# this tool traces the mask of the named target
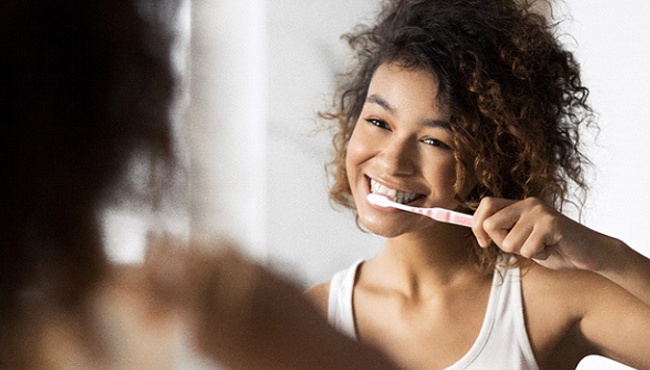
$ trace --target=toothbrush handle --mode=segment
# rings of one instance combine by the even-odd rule
[[[437,208],[432,208],[430,209],[422,209],[422,214],[440,222],[444,222],[461,226],[470,227],[472,226],[473,219],[472,215],[467,214],[450,210]]]
[[[473,216],[471,215],[447,209],[434,207],[435,208],[422,208],[403,205],[399,203],[392,202],[391,207],[423,215],[431,218],[437,221],[468,227],[472,227]]]
[[[449,222],[458,225],[462,226],[471,227],[473,222],[473,217],[474,216],[463,213],[453,211],[449,211]]]

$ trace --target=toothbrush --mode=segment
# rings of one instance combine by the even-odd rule
[[[404,205],[391,200],[386,196],[372,193],[367,195],[367,200],[372,204],[382,207],[390,207],[406,211],[423,215],[431,218],[437,221],[468,227],[472,227],[472,216],[470,215],[438,207],[432,208],[423,208]]]

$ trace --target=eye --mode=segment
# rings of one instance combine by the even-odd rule
[[[390,128],[387,123],[381,120],[372,118],[367,118],[366,121],[376,127],[388,130],[390,130]]]
[[[438,147],[444,149],[449,150],[452,148],[440,140],[439,140],[432,138],[426,138],[422,140],[422,142],[428,145],[435,146],[433,147]]]

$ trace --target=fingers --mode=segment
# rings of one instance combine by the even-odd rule
[[[520,220],[508,234],[502,242],[497,244],[502,250],[512,254],[517,254],[528,259],[536,259],[543,260],[548,257],[550,250],[548,247],[547,229],[542,225],[543,221],[539,220],[534,223],[524,220]]]
[[[474,216],[474,223],[472,229],[476,236],[479,243],[482,247],[487,247],[492,240],[499,248],[508,253],[521,255],[526,258],[543,260],[549,257],[552,250],[549,246],[555,245],[559,240],[558,228],[556,224],[557,218],[554,211],[538,199],[530,198],[520,201],[492,198],[485,198],[481,202]]]
[[[472,230],[475,235],[480,246],[486,248],[494,238],[500,241],[507,235],[507,231],[511,228],[512,224],[508,225],[507,221],[503,217],[494,219],[488,222],[487,220],[496,215],[499,211],[515,202],[515,201],[500,198],[485,197],[481,201],[473,216],[473,223]]]

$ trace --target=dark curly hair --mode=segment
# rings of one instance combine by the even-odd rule
[[[487,196],[515,199],[538,197],[560,210],[566,203],[583,204],[587,188],[582,168],[589,162],[581,150],[579,135],[583,126],[595,125],[593,111],[587,103],[588,89],[582,85],[578,61],[558,40],[556,26],[535,9],[546,4],[550,10],[552,5],[544,1],[510,0],[395,0],[386,2],[375,26],[362,26],[343,36],[356,53],[357,68],[342,76],[332,109],[320,116],[337,124],[333,141],[336,156],[328,165],[332,183],[329,196],[333,201],[351,209],[355,208],[345,168],[347,146],[365,101],[369,84],[377,68],[384,63],[395,63],[406,69],[429,71],[437,79],[439,103],[450,110],[455,143],[456,173],[456,189],[460,189],[472,176],[479,182],[467,197],[459,200],[467,212],[475,209],[481,199]],[[500,252],[495,246],[482,250],[475,245],[480,266],[493,267]],[[574,202],[568,194],[575,188],[581,194]]]

